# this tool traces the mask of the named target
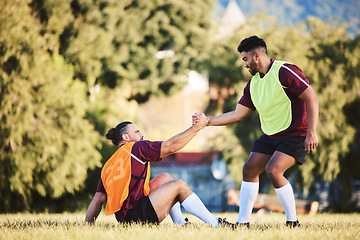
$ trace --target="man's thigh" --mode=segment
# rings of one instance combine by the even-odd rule
[[[278,172],[282,174],[288,169],[294,165],[295,165],[296,161],[293,157],[285,153],[278,151],[276,151],[271,158],[266,167],[266,170]]]

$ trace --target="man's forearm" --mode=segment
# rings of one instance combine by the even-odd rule
[[[86,214],[85,221],[86,223],[90,223],[90,224],[94,223],[96,219],[101,211],[102,206],[95,206],[92,201],[89,207]]]
[[[234,111],[226,113],[225,113],[221,115],[215,116],[210,118],[208,124],[206,125],[211,126],[219,126],[231,124],[238,121],[238,119]]]
[[[310,100],[306,101],[306,107],[308,122],[308,131],[307,129],[308,134],[311,134],[316,133],[316,128],[317,128],[319,112],[318,99],[315,97]]]
[[[229,112],[213,117],[210,118],[208,124],[208,126],[219,126],[226,125],[241,121],[243,119],[250,114],[253,110],[240,104],[237,104],[236,109],[233,111]]]
[[[89,206],[86,214],[85,221],[86,223],[90,223],[90,224],[94,223],[96,219],[100,213],[102,208],[102,204],[104,203],[106,199],[106,195],[103,193],[97,192],[94,197]]]
[[[172,137],[166,141],[162,143],[161,152],[161,157],[163,157],[172,153],[174,153],[180,150],[186,146],[190,141],[201,129],[194,126],[192,126],[183,132],[176,135]]]

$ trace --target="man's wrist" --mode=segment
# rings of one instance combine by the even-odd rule
[[[313,136],[316,135],[316,130],[308,130],[307,133],[307,135]]]
[[[207,122],[206,126],[211,126],[211,122],[210,124],[211,118],[208,118],[208,122]]]

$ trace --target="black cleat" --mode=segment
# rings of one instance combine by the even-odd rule
[[[185,220],[185,222],[183,226],[187,226],[191,225],[191,223],[188,219],[188,218],[183,219]]]
[[[297,228],[301,226],[298,220],[294,221],[286,221],[286,226],[290,228]]]
[[[240,223],[238,222],[234,225],[236,225],[236,228],[246,228],[244,227],[249,228],[250,228],[250,223],[249,222],[245,223]]]
[[[223,218],[218,218],[218,227],[229,228],[231,228],[233,231],[236,227],[236,225],[227,221],[226,222],[226,218],[222,219]]]

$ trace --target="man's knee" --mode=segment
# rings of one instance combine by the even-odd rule
[[[174,182],[179,189],[189,189],[189,187],[187,183],[183,180],[181,179],[177,179],[179,180],[175,180]]]
[[[275,177],[279,175],[283,175],[282,174],[281,170],[280,172],[278,168],[270,164],[268,164],[265,169],[265,170],[267,174],[270,178]]]
[[[257,171],[255,171],[254,166],[251,165],[253,164],[246,162],[243,167],[243,176],[246,177],[255,177]]]
[[[174,180],[174,179],[170,174],[166,173],[162,173],[158,175],[155,178],[150,181],[150,191],[154,191],[155,190],[159,187]]]
[[[164,183],[169,182],[174,180],[173,176],[171,174],[164,172],[166,173],[162,173],[157,176],[161,179],[161,181]]]
[[[249,172],[250,171],[250,167],[248,163],[246,162],[243,166],[243,175]]]

